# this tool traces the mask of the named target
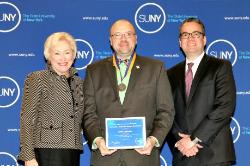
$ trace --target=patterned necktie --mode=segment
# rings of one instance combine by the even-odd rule
[[[186,96],[188,99],[188,95],[189,96],[192,83],[193,78],[192,65],[193,67],[194,63],[188,63],[187,66],[188,64],[188,69],[185,75],[185,79],[186,91]]]
[[[121,81],[126,77],[127,73],[128,70],[127,70],[129,63],[129,59],[123,59],[125,60],[119,59],[118,60],[119,68],[121,79]],[[123,64],[127,67],[122,67],[119,65]]]
[[[119,64],[124,63],[127,67],[129,63],[129,59],[121,60],[123,59],[118,59],[118,64],[121,65]]]

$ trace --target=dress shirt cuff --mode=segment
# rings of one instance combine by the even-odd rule
[[[153,139],[155,141],[155,145],[153,146],[157,147],[161,147],[160,146],[159,142],[157,138],[153,136],[149,136],[149,138]]]
[[[96,137],[93,142],[92,144],[92,148],[91,146],[92,150],[94,150],[98,149],[96,142],[96,141],[98,138],[102,138],[103,140],[103,137]]]

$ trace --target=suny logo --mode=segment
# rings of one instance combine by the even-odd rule
[[[90,44],[90,43],[84,40],[80,39],[76,39],[77,45],[78,50],[77,51],[76,59],[75,64],[74,64],[77,70],[81,70],[86,68],[88,65],[92,63],[94,56],[94,52],[93,48]]]
[[[209,44],[209,46],[207,48],[206,53],[209,55],[211,55],[217,58],[229,60],[232,64],[233,67],[237,60],[237,51],[235,46],[230,41],[222,39],[218,39]]]
[[[0,166],[18,166],[17,160],[16,160],[14,156],[6,152],[0,152]]]
[[[150,33],[155,33],[161,30],[165,24],[166,20],[166,15],[162,7],[159,5],[155,3],[147,3],[145,4],[144,4],[138,8],[135,14],[135,21],[136,25],[142,32],[152,34]]]
[[[160,155],[160,166],[167,166],[167,163],[165,159],[163,159],[165,158]]]
[[[6,108],[11,106],[16,103],[16,102],[18,99],[20,94],[20,90],[19,86],[15,80],[9,77],[4,76],[0,76],[0,108]]]
[[[232,116],[232,120],[230,125],[231,133],[232,131],[233,141],[234,143],[237,142],[240,136],[240,126],[237,120],[233,117]]]
[[[7,33],[5,32],[10,32],[14,30],[19,26],[21,19],[21,14],[19,10],[14,4],[7,2],[0,2],[0,32]]]
[[[87,140],[84,136],[84,134],[82,130],[81,132],[83,136],[83,146],[87,145],[88,141]]]

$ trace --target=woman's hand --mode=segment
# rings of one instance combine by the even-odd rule
[[[25,161],[25,166],[38,166],[38,164],[36,160],[37,159],[31,159],[33,160]]]

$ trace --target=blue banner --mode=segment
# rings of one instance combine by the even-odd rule
[[[8,165],[13,166],[22,165],[17,163],[16,158],[19,152],[19,144],[20,112],[24,81],[28,73],[45,68],[45,62],[43,52],[44,43],[47,37],[52,33],[60,31],[64,31],[73,35],[76,39],[78,50],[75,65],[79,72],[80,77],[84,78],[87,65],[104,58],[112,55],[109,40],[109,29],[113,22],[119,19],[124,18],[130,20],[135,26],[138,38],[137,54],[146,56],[164,61],[167,69],[171,67],[184,59],[179,46],[178,36],[180,22],[189,17],[198,17],[203,21],[206,27],[207,40],[206,51],[210,55],[218,58],[230,60],[232,64],[237,88],[237,105],[235,114],[232,118],[231,129],[233,135],[237,158],[237,166],[244,166],[249,165],[248,143],[250,140],[250,109],[249,105],[250,97],[250,79],[249,75],[250,67],[250,1],[246,0],[177,0],[173,1],[163,0],[156,0],[152,1],[142,0],[73,0],[35,1],[23,0],[23,1],[11,0],[0,2],[0,117],[0,166],[6,166]],[[161,157],[161,166],[171,166],[172,157],[167,144],[162,148]],[[84,154],[81,155],[81,166],[89,165],[90,155],[90,151],[86,139],[84,142]]]

